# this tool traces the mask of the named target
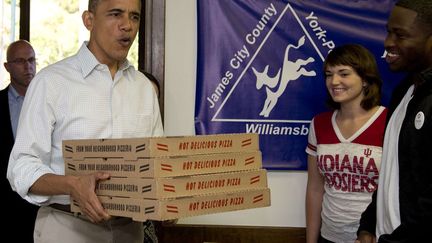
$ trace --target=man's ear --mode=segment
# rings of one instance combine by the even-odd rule
[[[93,27],[94,15],[89,11],[87,10],[83,12],[82,17],[82,18],[84,25],[87,29],[87,30],[91,31]]]
[[[6,63],[3,64],[5,68],[9,73],[9,67],[8,63],[4,62]]]

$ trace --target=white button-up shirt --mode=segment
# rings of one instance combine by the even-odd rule
[[[70,196],[45,196],[28,193],[29,189],[35,181],[43,175],[49,173],[64,175],[64,161],[62,155],[62,141],[68,139],[126,138],[139,137],[162,136],[163,132],[159,107],[157,97],[150,81],[126,61],[119,68],[113,79],[107,65],[100,64],[84,43],[77,54],[47,67],[39,72],[32,81],[27,91],[19,122],[16,140],[9,163],[7,175],[13,189],[29,202],[40,205],[45,205],[53,203],[70,204]]]

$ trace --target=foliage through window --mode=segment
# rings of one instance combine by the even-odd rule
[[[39,0],[35,1],[31,1],[30,12],[30,41],[34,47],[37,57],[37,71],[48,65],[63,59],[76,53],[84,41],[88,40],[89,32],[84,26],[81,18],[83,11],[87,9],[88,0],[70,0],[66,1],[50,0]],[[128,59],[137,69],[138,63],[138,42],[136,37],[129,53]]]
[[[37,71],[48,65],[63,59],[76,53],[83,42],[89,38],[89,32],[84,26],[81,17],[83,11],[87,9],[88,0],[34,0],[30,2],[30,41],[35,49],[37,61]],[[0,55],[1,63],[5,62],[7,46],[12,42],[19,39],[19,26],[20,0],[2,0],[0,7],[1,12],[0,27],[0,45],[1,43]],[[138,69],[138,38],[136,38],[129,52],[128,60]],[[0,90],[7,86],[9,82],[9,76],[1,64],[0,75]],[[16,6],[15,8],[10,6]]]
[[[1,61],[0,70],[0,90],[4,88],[9,82],[9,76],[2,64],[6,61],[6,49],[10,42],[19,38],[19,20],[20,16],[19,5],[19,0],[2,0],[0,3],[0,12],[1,10],[0,19],[0,63]]]

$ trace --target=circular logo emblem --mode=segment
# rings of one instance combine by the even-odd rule
[[[415,128],[419,130],[423,125],[424,123],[425,117],[424,113],[420,111],[421,112],[418,112],[415,118]]]

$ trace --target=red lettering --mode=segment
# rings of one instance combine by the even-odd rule
[[[378,182],[377,184],[378,178],[378,176],[372,176],[374,177],[370,178],[370,187],[368,187],[368,192],[372,192],[376,190],[378,185],[377,186]]]
[[[335,162],[333,157],[330,155],[324,155],[323,164],[325,172],[326,171],[333,171],[335,166]]]
[[[345,192],[367,192],[371,193],[377,189],[378,175],[371,178],[365,175],[361,175],[348,173],[324,173],[325,184],[326,183],[328,187]]]
[[[351,191],[354,192],[363,192],[363,191],[360,185],[359,184],[360,176],[358,175],[353,175],[352,178],[352,186]]]
[[[200,202],[191,202],[189,205],[189,211],[193,211],[198,209],[199,203]]]
[[[350,165],[349,156],[347,155],[345,155],[342,161],[341,168],[340,166],[340,171],[344,171],[346,169],[349,171],[347,172],[352,172],[351,163]]]
[[[342,181],[341,190],[347,192],[345,191],[349,191],[350,190],[349,186],[350,187],[349,183],[350,181],[351,174],[343,173],[342,176]]]
[[[363,171],[363,162],[364,158],[362,157],[358,158],[357,156],[354,156],[353,161],[353,173],[360,174],[364,174]]]
[[[187,150],[188,148],[189,143],[187,142],[180,142],[179,146],[179,150]]]
[[[361,175],[360,184],[362,192],[367,191],[369,191],[368,186],[369,188],[369,179],[368,177],[363,175],[362,177]]]
[[[365,175],[369,175],[371,172],[375,175],[378,175],[378,170],[375,163],[374,158],[370,158],[367,165],[365,169]]]
[[[329,173],[324,173],[325,180],[326,182],[329,186],[330,187],[334,186],[333,185],[332,175]]]
[[[336,154],[334,158],[336,171],[339,171],[339,154]]]
[[[333,185],[336,190],[340,190],[341,188],[341,184],[342,178],[340,174],[338,173],[334,173],[333,176]]]

